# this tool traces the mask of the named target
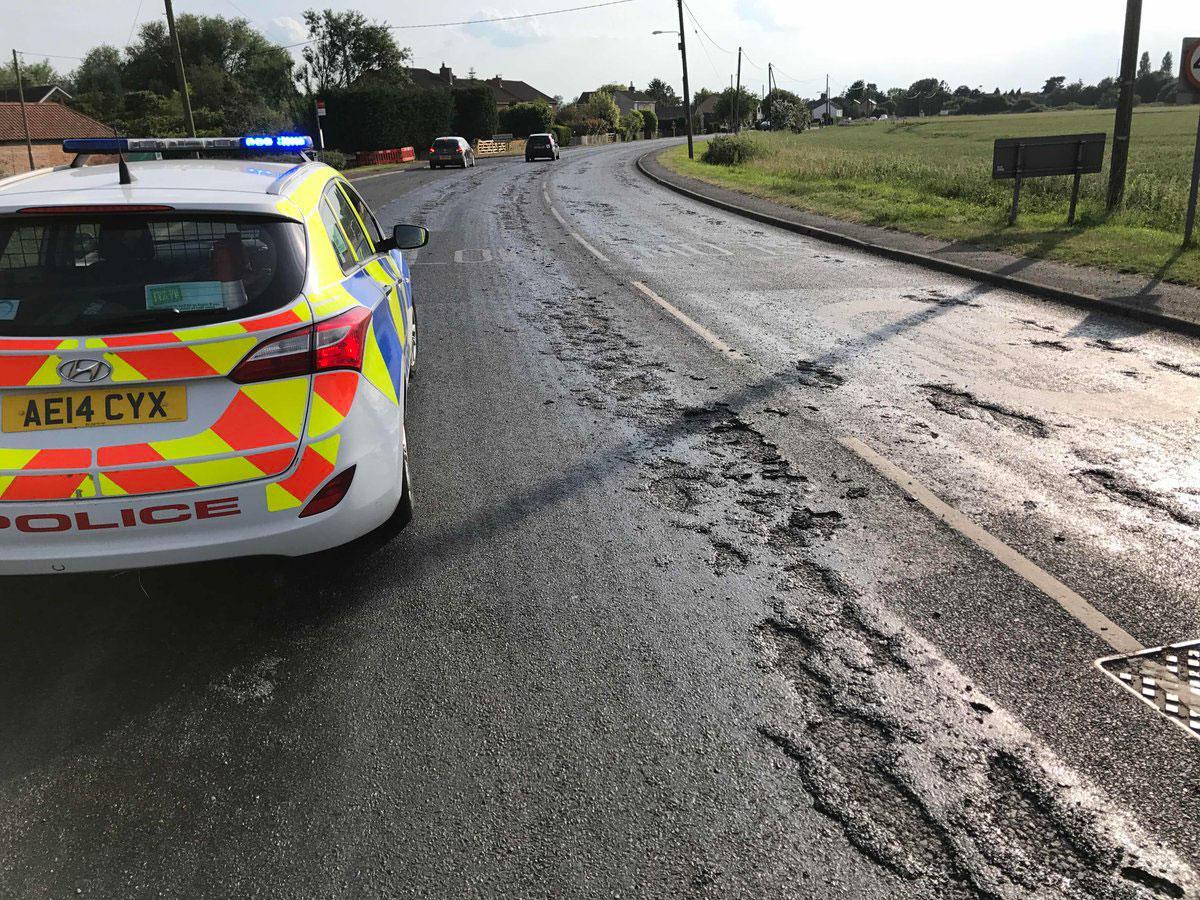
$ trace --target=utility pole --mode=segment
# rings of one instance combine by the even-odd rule
[[[1111,211],[1121,203],[1125,186],[1133,107],[1142,0],[1127,0],[1127,5],[1119,85],[1119,95],[1115,118],[1114,133],[1110,163],[1110,175],[1106,207]]]
[[[833,118],[832,113],[832,107],[830,93],[829,75],[827,72],[826,79],[825,104],[825,115],[823,118],[828,117],[831,123]]]
[[[166,14],[170,37],[174,47],[175,59],[178,87],[181,95],[185,116],[185,122],[189,136],[195,137],[196,133],[179,39],[176,28],[172,4],[172,0],[164,0]]]
[[[733,97],[734,123],[734,133],[740,133],[740,77],[742,50],[741,46],[738,47],[737,70],[737,83]]]
[[[23,88],[22,78],[17,50],[13,48],[13,56],[14,72],[17,80],[18,94],[29,162],[31,171],[37,169],[35,165]]]
[[[693,143],[692,98],[689,88],[685,38],[685,32],[683,10],[683,0],[678,0],[679,32],[679,48],[681,53],[683,69],[683,89],[688,141],[688,153],[689,159],[694,159]]]

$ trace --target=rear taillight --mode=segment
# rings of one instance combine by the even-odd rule
[[[335,369],[361,370],[371,316],[369,309],[357,306],[339,316],[265,341],[247,355],[228,377],[239,384],[272,380]]]
[[[434,147],[430,147],[429,150],[429,152],[431,155],[435,153],[435,149]]]
[[[344,498],[352,483],[356,466],[351,466],[334,477],[314,496],[299,514],[300,518],[312,516],[329,510],[338,505]]]
[[[460,145],[460,147],[456,147],[456,153],[460,154],[460,156],[463,152],[463,150]]]

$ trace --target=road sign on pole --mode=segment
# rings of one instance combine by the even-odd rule
[[[1181,55],[1180,93],[1189,92],[1192,96],[1194,102],[1200,102],[1200,37],[1184,38]],[[1197,196],[1200,189],[1200,119],[1198,119],[1196,144],[1185,224],[1183,246],[1187,247],[1192,244],[1197,208]]]
[[[320,99],[315,99],[315,106],[316,124],[318,136],[318,149],[324,150],[323,130],[321,126],[321,118],[326,115],[325,101]]]
[[[1200,94],[1200,37],[1184,38],[1181,57],[1180,85],[1182,89],[1188,90],[1194,93]]]

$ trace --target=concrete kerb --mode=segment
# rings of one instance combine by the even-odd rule
[[[1013,291],[1067,304],[1089,311],[1102,310],[1131,319],[1156,325],[1171,331],[1200,337],[1200,323],[1152,310],[1136,307],[1105,298],[1066,290],[1061,288],[913,251],[871,242],[846,234],[769,214],[720,199],[674,182],[651,171],[645,162],[663,151],[655,149],[639,156],[636,161],[637,169],[653,182],[696,201],[778,228],[898,261],[917,265]]]

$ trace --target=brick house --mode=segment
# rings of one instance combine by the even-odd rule
[[[114,133],[112,129],[87,116],[56,102],[26,103],[30,136],[33,147],[34,163],[37,168],[68,164],[74,156],[61,150],[61,142],[66,138],[111,137]],[[0,177],[30,170],[20,103],[0,101]]]
[[[625,90],[612,92],[613,99],[622,115],[627,114],[634,110],[642,111],[646,110],[653,111],[658,115],[657,104],[654,98],[642,92],[636,91],[631,83],[629,89]],[[594,91],[583,91],[580,96],[578,102],[582,104],[586,103]]]

